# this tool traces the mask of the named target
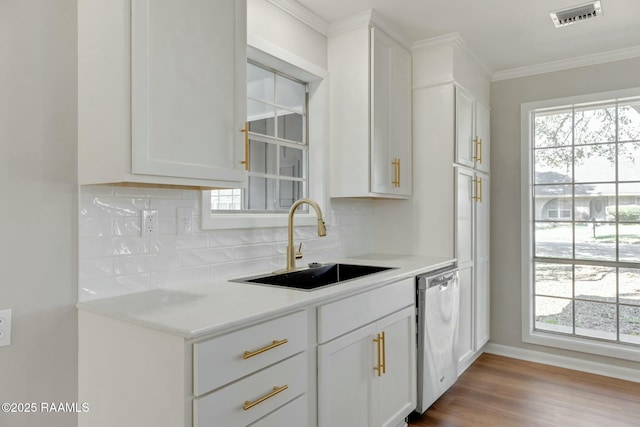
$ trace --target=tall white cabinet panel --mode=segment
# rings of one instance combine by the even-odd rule
[[[244,126],[246,98],[246,0],[194,0],[187,2],[176,0],[94,0],[78,2],[78,34],[79,184],[119,183],[123,182],[211,187],[235,187],[243,185],[247,174],[239,162],[243,155],[243,136],[240,131]]]
[[[333,197],[362,197],[407,198],[411,196],[412,189],[411,108],[411,55],[398,43],[378,28],[367,24],[329,36],[329,70],[331,74],[331,168],[331,189]]]
[[[456,87],[455,98],[456,136],[456,163],[473,168],[475,164],[475,149],[474,145],[475,135],[475,100],[469,93],[459,87]]]
[[[475,168],[480,171],[488,174],[490,170],[490,110],[481,103],[477,102],[475,110],[476,112],[476,131],[479,142],[477,151],[478,153],[479,159],[476,163]]]
[[[473,358],[474,352],[474,319],[473,315],[475,311],[473,302],[474,270],[473,265],[468,265],[459,269],[460,293],[460,305],[458,327],[454,348],[455,353],[458,357],[459,373],[465,370]]]
[[[475,205],[476,242],[475,271],[475,287],[476,293],[475,308],[476,312],[475,317],[475,348],[478,350],[489,341],[490,335],[490,232],[490,219],[489,215],[490,197],[490,179],[488,175],[478,174],[476,179],[480,179],[478,186],[480,193],[480,198]]]

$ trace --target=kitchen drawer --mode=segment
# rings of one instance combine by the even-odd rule
[[[227,426],[245,426],[261,418],[295,398],[305,393],[307,389],[307,353],[302,353],[295,356],[205,396],[194,399],[194,427]],[[284,424],[287,425],[306,425],[306,418],[302,424]],[[276,394],[276,391],[286,386],[286,388]],[[256,404],[248,409],[247,406],[252,403]]]
[[[306,349],[307,343],[307,314],[304,310],[292,314],[268,321],[206,341],[194,344],[194,395],[199,396],[237,379],[243,377]]]
[[[380,288],[327,304],[318,307],[318,342],[323,343],[372,322],[407,306],[415,304],[415,278],[409,278]]]
[[[293,401],[278,409],[255,423],[250,425],[250,427],[272,427],[295,426],[304,426],[308,424],[307,394],[304,394]]]

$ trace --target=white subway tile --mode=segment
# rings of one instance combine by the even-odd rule
[[[79,260],[79,279],[83,279],[102,278],[112,276],[114,272],[113,258],[109,257],[97,258],[86,260]]]
[[[79,230],[79,238],[92,237],[96,238],[99,237],[110,237],[113,232],[112,221],[111,217],[80,217],[78,222]]]
[[[170,285],[177,285],[190,282],[207,281],[209,276],[208,267],[187,268],[182,269],[151,273],[150,278],[150,285],[155,288]]]
[[[139,187],[115,187],[115,193],[118,197],[131,198],[181,198],[181,191],[176,189],[155,188]]]
[[[236,246],[256,243],[256,232],[252,229],[233,229],[231,230],[218,230],[209,232],[209,247],[228,246]]]
[[[149,256],[143,255],[141,256],[124,256],[114,257],[114,273],[117,275],[127,275],[143,273],[149,272]]]
[[[167,235],[173,235],[177,234],[177,216],[170,217],[159,214],[158,221],[158,234]]]
[[[120,217],[127,216],[139,216],[141,210],[148,209],[148,205],[146,199],[103,197],[94,197],[89,200],[82,200],[81,216],[91,217],[100,216],[116,216]]]
[[[150,246],[149,239],[145,238],[131,237],[120,237],[112,239],[112,255],[136,255],[148,253],[150,250]]]
[[[113,217],[113,236],[141,236],[141,221],[142,221],[140,216],[133,216],[129,217]]]
[[[218,263],[230,262],[234,260],[233,255],[233,248],[222,248],[220,249],[210,249],[188,250],[182,252],[182,263],[185,267],[189,267],[199,265],[220,264]]]
[[[158,211],[159,217],[177,217],[177,208],[188,208],[195,212],[197,205],[197,200],[181,199],[157,199],[155,198],[150,200],[150,208]]]
[[[275,255],[275,248],[274,244],[257,244],[255,245],[241,246],[233,248],[233,256],[235,260],[239,260],[260,258],[269,257]]]

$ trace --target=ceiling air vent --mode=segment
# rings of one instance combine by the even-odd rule
[[[579,22],[598,17],[602,15],[601,1],[589,2],[591,3],[576,6],[566,9],[550,12],[551,18],[557,28],[573,24]]]

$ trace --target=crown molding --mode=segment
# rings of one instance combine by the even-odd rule
[[[329,23],[318,15],[297,1],[295,0],[266,0],[270,3],[284,11],[312,28],[325,36],[328,36],[329,27]]]
[[[472,49],[465,40],[458,32],[457,32],[447,34],[415,42],[411,46],[411,52],[415,54],[424,51],[444,46],[449,46],[454,45],[470,59],[478,65],[490,80],[491,80],[494,74],[492,69],[483,58]]]
[[[379,29],[401,45],[405,49],[410,50],[411,43],[409,43],[405,36],[396,30],[390,25],[377,13],[372,9],[370,9],[365,11],[330,23],[328,35],[331,36],[366,26],[372,25]]]
[[[492,81],[496,81],[523,77],[552,72],[565,70],[585,66],[594,65],[633,58],[640,57],[640,46],[635,46],[626,48],[572,58],[533,65],[532,66],[520,67],[496,72],[493,74]]]

